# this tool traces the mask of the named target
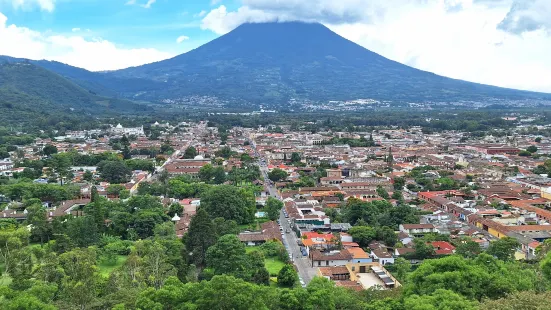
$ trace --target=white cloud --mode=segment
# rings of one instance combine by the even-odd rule
[[[177,43],[181,43],[186,40],[189,40],[189,37],[187,36],[179,36],[176,40]]]
[[[418,68],[454,78],[506,87],[551,92],[551,63],[551,59],[548,55],[551,51],[551,1],[546,0],[336,0],[243,0],[244,5],[235,11],[228,11],[224,5],[212,10],[203,18],[201,28],[220,34],[225,34],[245,22],[254,22],[300,20],[321,22],[340,35],[386,57]],[[510,29],[504,29],[503,22],[511,20]],[[528,4],[519,8],[518,3]]]
[[[95,71],[106,70],[112,70],[135,66],[162,60],[175,56],[170,53],[163,52],[153,48],[126,48],[118,46],[112,42],[100,38],[89,39],[76,35],[53,35],[49,33],[44,33],[7,23],[7,17],[0,12],[0,55],[5,55],[22,58],[55,60],[75,66]]]
[[[77,32],[81,31],[81,28],[72,28],[71,31],[73,32]]]
[[[222,2],[222,0],[211,0],[210,4],[212,5],[210,6],[214,6]]]
[[[44,11],[51,12],[54,10],[56,0],[0,0],[0,3],[11,3],[15,9],[30,9],[36,7],[37,7]]]
[[[157,0],[149,0],[146,2],[142,4],[138,4],[137,0],[128,0],[126,3],[126,5],[135,5],[137,4],[142,7],[145,8],[149,9]]]
[[[202,17],[206,15],[208,13],[204,10],[200,11],[199,13],[192,15],[195,17]]]
[[[234,29],[243,23],[248,22],[265,22],[274,20],[277,16],[273,14],[264,12],[259,10],[253,10],[246,6],[240,7],[236,12],[228,12],[226,6],[222,5],[217,8],[212,10],[202,19],[201,28],[204,29],[208,29],[218,34],[224,34]]]
[[[144,8],[149,8],[157,1],[155,0],[148,0],[146,4],[143,5]]]

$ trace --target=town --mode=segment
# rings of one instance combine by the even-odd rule
[[[428,259],[441,259],[456,255],[471,259],[484,252],[504,261],[540,261],[551,237],[551,160],[546,159],[551,152],[551,142],[547,137],[526,133],[526,127],[521,121],[513,136],[488,136],[466,139],[468,133],[455,131],[425,133],[421,127],[376,129],[371,131],[334,132],[329,130],[314,133],[285,125],[222,128],[209,121],[148,124],[148,135],[143,126],[130,128],[117,124],[86,131],[67,131],[61,136],[37,138],[25,145],[12,145],[0,154],[7,155],[0,162],[0,221],[21,226],[35,242],[60,246],[63,238],[51,227],[69,221],[64,235],[73,241],[71,246],[99,246],[100,272],[109,278],[111,271],[125,265],[134,254],[128,242],[138,242],[160,234],[182,239],[190,260],[196,270],[195,279],[207,279],[216,274],[241,274],[240,259],[261,260],[252,275],[253,282],[289,287],[297,285],[305,287],[316,278],[327,278],[337,286],[360,292],[367,290],[391,290],[402,286],[409,273]],[[6,258],[2,282],[17,281],[17,276],[7,273],[10,262]],[[161,283],[174,273],[156,276]],[[118,237],[114,240],[104,240],[107,234]]]

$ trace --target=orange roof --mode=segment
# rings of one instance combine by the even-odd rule
[[[369,258],[369,255],[362,249],[358,247],[352,247],[347,249],[349,253],[351,253],[354,259]]]

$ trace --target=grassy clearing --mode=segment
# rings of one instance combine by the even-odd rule
[[[271,276],[276,276],[283,267],[285,264],[276,257],[266,257],[264,261],[265,266]],[[247,253],[249,253],[253,251],[260,251],[259,247],[249,246],[245,248]]]
[[[127,256],[121,255],[117,255],[117,260],[115,264],[114,265],[110,265],[103,262],[98,262],[99,271],[102,276],[107,277],[117,268],[123,265],[127,259]]]
[[[271,276],[277,276],[277,275],[282,268],[284,267],[285,263],[284,263],[279,260],[275,258],[266,258],[265,261],[265,266]]]

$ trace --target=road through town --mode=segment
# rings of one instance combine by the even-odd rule
[[[297,266],[298,272],[301,282],[301,284],[306,285],[316,276],[317,270],[311,267],[310,261],[307,256],[303,256],[298,243],[299,239],[296,235],[284,214],[283,210],[281,210],[279,220],[283,230],[283,242],[290,256],[290,260]],[[282,199],[275,187],[270,181],[268,177],[268,169],[264,160],[260,159],[258,163],[259,167],[264,179],[265,184],[270,196],[274,197],[280,200]],[[254,143],[251,143],[254,149],[256,150]]]

